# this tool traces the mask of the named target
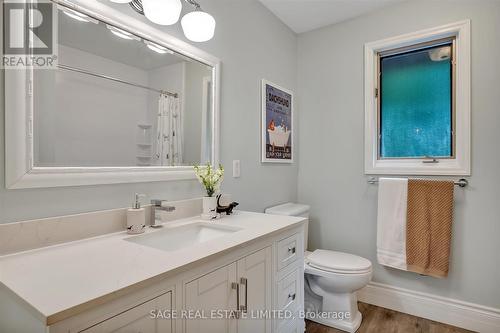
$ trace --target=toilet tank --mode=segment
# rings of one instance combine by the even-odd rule
[[[289,203],[282,204],[265,209],[265,213],[275,215],[281,215],[303,217],[309,219],[309,215],[310,207],[309,205],[294,203],[289,202]],[[308,231],[309,221],[308,219],[305,226],[304,237],[304,250],[307,250],[308,240]]]

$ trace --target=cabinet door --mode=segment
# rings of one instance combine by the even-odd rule
[[[232,263],[186,284],[185,287],[185,313],[189,318],[185,320],[185,333],[235,333],[237,320],[232,314],[236,308],[237,304],[236,263]],[[217,311],[214,319],[213,311]]]
[[[164,317],[168,316],[156,316],[152,318],[151,313],[169,313],[172,309],[172,293],[170,292],[135,307],[107,320],[102,322],[81,332],[90,333],[168,333],[172,332],[172,320]]]
[[[238,279],[240,291],[240,310],[242,310],[241,318],[238,322],[238,333],[271,333],[272,322],[271,318],[265,319],[260,319],[258,314],[267,310],[271,310],[272,306],[272,248],[268,247],[250,255],[238,261]]]

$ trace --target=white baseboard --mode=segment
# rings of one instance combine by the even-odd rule
[[[500,309],[497,309],[476,304],[414,291],[374,282],[373,282],[358,292],[358,299],[362,302],[375,305],[416,316],[478,332],[485,333],[496,333],[500,332]]]

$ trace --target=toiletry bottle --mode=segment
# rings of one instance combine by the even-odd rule
[[[141,207],[140,198],[145,196],[144,194],[140,194],[136,193],[135,196],[135,201],[132,208],[127,210],[127,234],[137,234],[145,232],[145,209]]]

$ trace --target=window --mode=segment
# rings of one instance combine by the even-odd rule
[[[453,137],[454,130],[453,126],[454,66],[453,62],[454,50],[454,38],[421,44],[406,48],[382,52],[378,54],[379,77],[378,106],[379,158],[454,158]]]
[[[365,173],[371,174],[470,175],[470,31],[469,20],[458,23],[372,43],[365,44]]]

